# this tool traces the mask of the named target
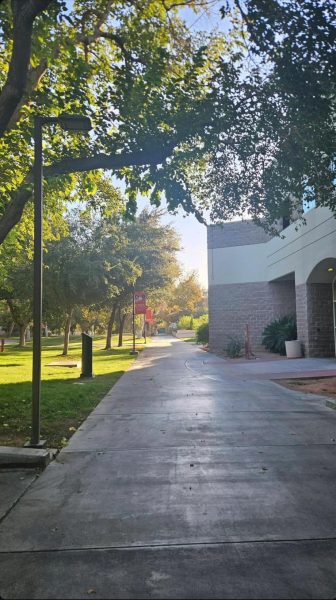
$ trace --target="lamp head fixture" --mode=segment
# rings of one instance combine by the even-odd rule
[[[57,119],[57,120],[62,128],[67,131],[91,131],[92,127],[91,121],[89,117],[82,116],[78,115],[74,115],[63,113]]]

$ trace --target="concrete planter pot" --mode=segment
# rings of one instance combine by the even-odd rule
[[[302,351],[301,342],[297,340],[293,340],[289,341],[285,341],[286,350],[286,354],[287,358],[301,358],[302,356]]]

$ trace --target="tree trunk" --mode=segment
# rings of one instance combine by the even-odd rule
[[[124,325],[126,317],[126,313],[121,316],[121,312],[120,314],[119,321],[119,332],[118,347],[122,347],[123,343],[123,333]]]
[[[25,347],[26,343],[26,326],[21,324],[20,324],[19,328],[20,332],[19,345],[19,347]]]
[[[68,355],[69,344],[70,330],[72,319],[73,311],[72,309],[68,315],[65,326],[64,341],[63,351],[61,355],[66,356]]]
[[[11,337],[14,329],[15,324],[16,323],[12,320],[9,327],[8,332],[8,337]]]
[[[0,96],[0,135],[2,136],[6,130],[16,106],[18,105],[24,94],[27,81],[31,53],[33,25],[35,18],[47,8],[52,0],[40,0],[31,2],[27,1],[11,2],[13,21],[13,37],[12,52],[6,81],[2,88]]]
[[[112,341],[112,332],[115,319],[116,309],[116,305],[113,305],[113,306],[108,323],[106,339],[106,343],[105,350],[107,350],[111,349]]]

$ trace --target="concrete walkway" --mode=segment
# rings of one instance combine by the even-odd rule
[[[181,341],[162,338],[143,352],[133,367],[116,385],[73,437],[69,445],[34,483],[2,522],[0,528],[0,596],[6,598],[336,598],[336,412],[325,407],[325,399],[285,389],[270,381],[241,378],[219,359]]]
[[[259,379],[269,379],[273,380],[299,378],[307,378],[336,377],[336,358],[310,358],[288,359],[282,357],[277,360],[249,360],[243,362],[227,359],[226,372],[230,366],[230,374],[243,378],[247,376],[250,379],[256,378]],[[212,367],[215,363],[211,361]]]

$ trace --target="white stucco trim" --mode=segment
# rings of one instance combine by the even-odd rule
[[[336,220],[332,212],[326,208],[315,208],[305,214],[306,224],[294,223],[284,231],[282,237],[274,238],[264,243],[220,248],[208,249],[208,262],[209,286],[216,285],[268,281],[272,281],[286,276],[294,272],[296,286],[306,282],[308,277],[317,264],[328,258],[336,258]]]
[[[209,285],[231,284],[251,282],[256,282],[267,281],[267,256],[265,249],[265,243],[253,245],[208,249],[208,263]]]
[[[300,284],[306,282],[311,272],[318,263],[327,258],[336,257],[336,220],[332,212],[326,208],[316,208],[305,214],[306,224],[293,224],[283,232],[284,238],[274,238],[266,244],[267,258],[267,277],[269,281],[283,276],[294,271],[296,284]]]

